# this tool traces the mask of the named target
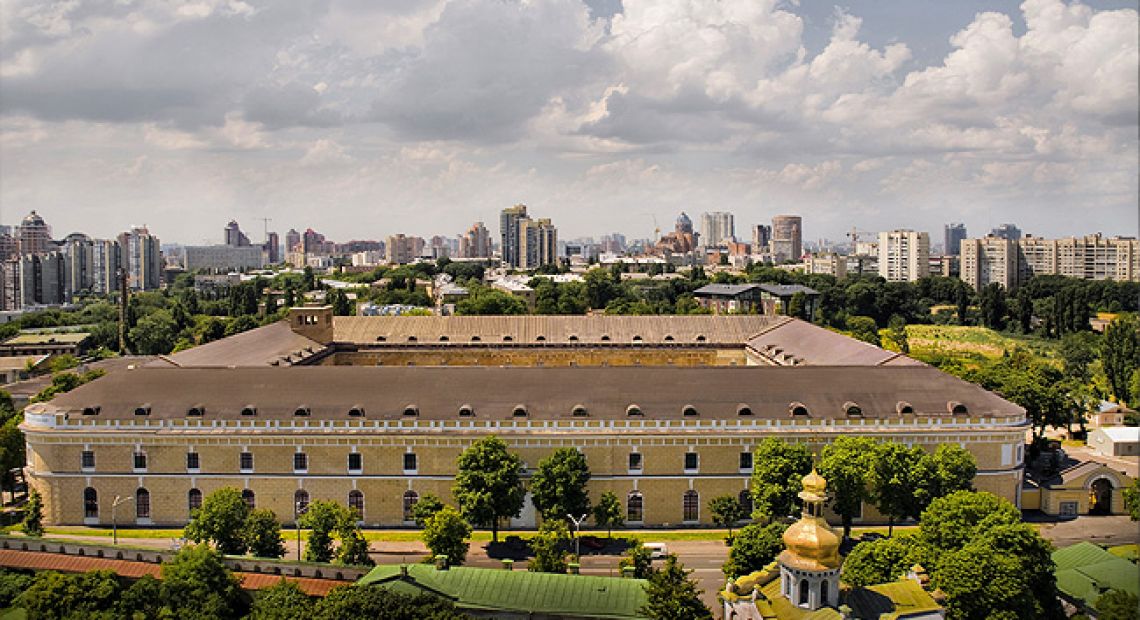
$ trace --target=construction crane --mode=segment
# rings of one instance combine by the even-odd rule
[[[653,239],[655,242],[660,239],[660,234],[661,230],[658,224],[655,214],[648,212],[642,213],[651,217],[654,225],[654,234]]]
[[[850,239],[852,244],[854,245],[859,243],[859,237],[862,235],[877,235],[877,232],[867,231],[863,231],[857,230],[857,228],[853,226],[851,230],[845,234]]]

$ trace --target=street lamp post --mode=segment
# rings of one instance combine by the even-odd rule
[[[303,506],[299,500],[295,505],[295,510],[296,516],[295,518],[297,534],[297,561],[302,562],[302,551],[301,528],[301,516],[307,512],[308,506]]]
[[[112,518],[113,540],[113,545],[117,545],[117,527],[116,508],[120,505],[131,501],[135,498],[129,496],[123,497],[116,495],[112,504]]]
[[[565,515],[575,524],[575,561],[580,563],[580,526],[587,519],[587,514],[584,514],[577,518],[570,514]]]

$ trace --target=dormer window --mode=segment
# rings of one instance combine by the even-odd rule
[[[850,401],[844,404],[844,410],[845,414],[849,417],[862,417],[862,411],[860,406],[853,402]]]
[[[418,341],[418,338],[415,336],[408,336],[407,338],[407,342],[413,342],[413,343]]]
[[[375,338],[376,342],[386,342],[386,336],[380,335]]]
[[[951,414],[958,415],[964,415],[969,413],[968,409],[966,405],[960,402],[956,401],[950,401],[948,404],[948,409]]]
[[[601,341],[605,342],[609,342],[611,339],[609,335],[607,335],[603,334],[600,339]]]
[[[351,417],[365,417],[365,411],[363,407],[358,405],[353,407],[349,409],[348,414]]]
[[[294,412],[294,416],[302,417],[311,415],[311,411],[309,407],[305,406],[297,407]]]
[[[745,404],[740,404],[737,408],[737,416],[752,416],[753,412],[749,406]]]
[[[528,411],[525,405],[520,404],[515,407],[511,415],[516,418],[524,418],[528,417]]]
[[[897,404],[896,409],[899,414],[913,414],[914,410],[913,406],[909,403],[904,401],[899,401]]]
[[[543,335],[539,335],[535,338],[536,342],[545,342],[547,338]]]
[[[688,417],[698,416],[698,411],[694,406],[690,405],[685,405],[682,410],[683,416]]]
[[[413,404],[405,407],[403,414],[406,417],[416,417],[420,414],[417,406]]]
[[[665,335],[663,339],[666,342],[673,342],[675,338],[671,335]]]
[[[145,404],[135,408],[134,415],[139,416],[149,416],[151,412],[151,407],[149,404]]]
[[[578,342],[580,338],[576,335],[571,335],[568,337],[568,341],[573,342]]]
[[[471,337],[471,342],[481,342],[481,337],[477,335]]]
[[[575,417],[588,417],[588,410],[582,405],[580,404],[575,406],[572,410],[572,415]]]
[[[643,413],[640,407],[636,404],[632,404],[627,407],[626,412],[627,416],[643,416]]]
[[[188,410],[187,415],[191,417],[200,417],[204,415],[205,411],[205,407],[200,405],[192,407]]]
[[[794,402],[789,405],[789,412],[792,417],[808,417],[810,413],[807,407],[801,403],[797,402]]]
[[[509,335],[504,335],[503,338],[503,342],[511,342],[513,341],[513,337]]]
[[[635,335],[631,338],[633,342],[642,342],[643,340],[641,336],[639,335]]]
[[[99,415],[101,408],[100,406],[87,406],[89,407],[84,407],[81,414],[87,416],[92,415]]]
[[[707,338],[703,334],[701,335],[697,335],[695,339],[698,342],[706,342]]]
[[[258,410],[252,405],[248,405],[243,407],[241,411],[241,416],[256,416]]]
[[[473,408],[469,404],[465,404],[460,407],[458,412],[460,417],[473,417],[474,413]]]
[[[442,342],[447,342],[449,341],[449,337],[446,335],[442,335],[439,337],[439,341]]]

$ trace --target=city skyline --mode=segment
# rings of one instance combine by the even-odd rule
[[[106,238],[131,225],[147,225],[164,239],[189,245],[216,238],[217,221],[239,220],[257,238],[263,217],[278,231],[313,226],[334,239],[462,233],[474,220],[493,222],[499,210],[520,202],[555,219],[564,239],[619,231],[633,238],[649,238],[656,224],[680,213],[734,212],[739,232],[788,212],[804,217],[804,239],[840,239],[854,225],[866,230],[916,229],[941,237],[942,225],[955,220],[978,232],[1012,221],[1036,236],[1136,234],[1137,16],[1125,1],[1063,3],[1057,0],[884,4],[856,1],[843,10],[792,3],[664,4],[649,12],[643,2],[559,1],[536,3],[402,3],[397,9],[337,3],[303,8],[245,3],[62,9],[6,4],[0,59],[0,169],[0,223],[11,224],[34,208],[67,228]],[[1071,230],[1075,211],[1094,224]]]

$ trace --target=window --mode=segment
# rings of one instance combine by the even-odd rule
[[[241,416],[256,416],[257,411],[255,406],[250,405],[246,405],[248,406],[243,407],[241,411]]]
[[[1074,501],[1064,501],[1060,503],[1060,511],[1059,509],[1060,516],[1077,516],[1078,513],[1079,503]]]
[[[97,519],[99,515],[97,490],[91,487],[87,487],[84,491],[84,513],[86,519]]]
[[[737,416],[752,416],[753,413],[750,407],[744,404],[740,404],[737,409]]]
[[[409,490],[403,494],[403,520],[406,522],[414,521],[413,509],[419,498],[416,492]]]
[[[205,407],[201,406],[196,406],[190,408],[187,413],[188,416],[193,417],[200,417],[204,415],[205,411]]]
[[[133,456],[133,465],[135,470],[145,470],[147,467],[147,461],[146,452],[136,451]]]
[[[753,453],[746,451],[740,453],[739,458],[739,469],[744,470],[751,470],[753,466]]]
[[[693,490],[687,490],[683,496],[683,520],[686,522],[694,522],[699,520],[699,495],[697,491]]]
[[[586,408],[582,405],[576,405],[571,412],[574,417],[584,417],[588,416],[588,412]]]
[[[254,468],[254,455],[250,452],[241,452],[239,460],[239,469],[243,472],[252,472]]]
[[[697,409],[691,405],[685,405],[682,411],[683,416],[689,417],[698,415]]]
[[[628,463],[629,461],[629,470],[636,471],[641,471],[643,467],[643,455],[636,452],[632,452],[629,455]]]
[[[351,490],[348,495],[348,507],[352,510],[356,511],[358,518],[363,518],[364,512],[364,496],[362,492],[358,490]]]
[[[256,508],[256,498],[255,494],[252,490],[248,489],[244,489],[241,494],[242,498],[250,509]]]
[[[527,408],[523,405],[517,405],[512,412],[512,416],[517,418],[522,417],[524,418],[528,416],[528,412]]]
[[[89,406],[83,408],[82,415],[86,416],[91,415],[98,415],[101,408],[98,406]]]
[[[188,470],[196,470],[200,469],[200,460],[199,453],[195,452],[188,452],[186,455],[186,466]]]
[[[307,454],[303,452],[298,452],[294,454],[293,467],[295,472],[302,472],[307,471],[308,465]]]
[[[795,402],[797,403],[792,403],[789,407],[790,414],[794,417],[804,417],[809,416],[809,411],[806,406],[801,403]]]
[[[417,406],[413,405],[409,405],[403,410],[403,415],[407,417],[415,417],[419,415],[419,411]]]
[[[824,606],[829,606],[828,586],[828,582],[825,580],[820,582],[820,604]]]
[[[136,519],[150,519],[150,495],[148,490],[144,488],[139,488],[136,493],[135,504],[136,502]]]
[[[853,402],[848,402],[844,404],[844,410],[845,414],[849,417],[862,417],[862,412],[861,407],[857,404]]]
[[[403,468],[405,472],[409,472],[417,470],[417,457],[415,453],[405,453],[403,456]]]
[[[466,405],[461,406],[459,410],[459,417],[472,417],[474,414],[473,409],[470,405],[464,404]]]
[[[799,606],[805,606],[808,604],[809,596],[809,583],[807,579],[801,579],[799,586]]]
[[[642,416],[643,412],[639,406],[635,404],[630,404],[627,408],[626,412],[627,416]]]
[[[741,491],[738,497],[739,504],[746,519],[750,519],[753,509],[753,500],[751,492],[747,489]]]
[[[294,414],[296,416],[310,416],[311,411],[307,406],[302,406],[295,409]]]
[[[355,406],[348,411],[348,415],[351,417],[364,417],[365,413],[364,408],[360,406]]]
[[[641,523],[644,517],[643,508],[643,494],[639,491],[631,491],[627,498],[627,522]]]
[[[295,515],[301,515],[308,509],[310,499],[308,491],[303,490],[297,490],[294,495],[294,499]]]
[[[95,456],[93,451],[88,450],[84,450],[81,455],[81,465],[82,469],[95,469]]]
[[[202,501],[202,493],[199,489],[193,488],[188,493],[188,508],[191,513],[201,507]]]
[[[135,416],[149,416],[151,412],[151,408],[150,405],[144,405],[137,407],[134,411]]]
[[[904,401],[899,401],[896,407],[898,414],[913,414],[914,410],[913,406],[909,403]]]
[[[689,452],[684,455],[684,468],[686,471],[697,470],[699,466],[699,455],[694,452]]]
[[[962,415],[968,413],[968,408],[962,403],[954,401],[951,401],[948,405],[950,412],[955,415]]]
[[[449,337],[446,335],[442,335],[439,337],[439,341],[442,342],[447,342],[449,341]]]
[[[355,472],[359,473],[362,469],[362,455],[359,453],[350,453],[348,456],[348,470],[351,472]]]

